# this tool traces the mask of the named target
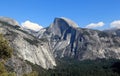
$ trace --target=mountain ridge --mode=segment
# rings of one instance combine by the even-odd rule
[[[117,48],[117,50],[114,45],[120,44],[119,38],[120,37],[116,35],[116,37],[114,34],[103,31],[91,30],[91,29],[75,28],[70,26],[72,25],[68,25],[70,24],[65,21],[61,19],[63,18],[58,18],[56,21],[56,18],[52,24],[53,25],[49,27],[47,31],[48,32],[52,34],[51,40],[55,42],[51,42],[53,48],[54,48],[53,50],[55,55],[60,55],[60,57],[66,57],[64,56],[72,57],[76,57],[80,60],[89,59],[96,59],[97,57],[100,58],[112,58],[110,57],[114,58],[114,56],[115,55],[109,54],[109,56],[107,56],[108,54],[105,53],[110,53],[111,51],[109,50],[111,50],[118,56],[115,56],[115,57],[119,59],[119,54],[120,54],[118,50],[120,49],[118,45]],[[108,46],[113,46],[115,47],[110,47]],[[114,42],[117,41],[117,43]],[[94,50],[94,51],[91,50],[95,49]],[[108,43],[105,42],[107,41]],[[73,24],[72,26],[74,26]],[[114,51],[115,50],[117,51]],[[109,52],[106,52],[107,51]]]
[[[23,60],[24,63],[26,59],[27,60],[35,65],[36,64],[40,66],[45,69],[49,69],[49,68],[53,69],[56,65],[57,67],[56,60],[57,58],[61,59],[62,58],[69,58],[81,61],[82,60],[88,60],[88,59],[92,60],[105,58],[106,59],[114,58],[115,59],[120,59],[120,51],[119,53],[120,47],[120,33],[119,29],[113,30],[109,32],[108,30],[106,31],[93,30],[84,28],[80,28],[72,21],[67,19],[67,22],[65,19],[67,18],[55,18],[55,19],[51,25],[49,27],[41,29],[40,31],[36,32],[31,31],[22,29],[21,26],[15,26],[14,21],[13,24],[8,23],[10,22],[0,20],[0,31],[10,43],[11,47],[14,48],[14,53],[13,58],[9,61],[8,66],[10,62],[14,67],[14,63],[12,63],[16,57],[16,60],[14,61],[20,61],[20,63],[22,62],[19,58]],[[22,73],[23,71],[16,70],[17,69],[15,68],[13,69],[17,71],[18,75],[20,74],[18,73]],[[31,71],[32,70],[24,69],[27,71]],[[27,65],[26,63],[26,67],[27,69]],[[19,65],[16,66],[19,67]]]

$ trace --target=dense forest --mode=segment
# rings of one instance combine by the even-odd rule
[[[48,71],[50,74],[50,76],[120,76],[119,74],[120,72],[120,61],[118,60],[111,59],[107,60],[105,59],[89,60],[79,61],[70,59],[70,60],[68,59],[64,61],[60,60],[59,61],[60,64],[53,70],[48,70]]]
[[[72,59],[56,59],[58,60],[57,62],[58,66],[53,69],[51,69],[45,70],[36,65],[34,65],[30,64],[32,65],[34,70],[39,72],[39,76],[120,76],[120,60],[112,59],[105,59],[89,60],[79,61]]]

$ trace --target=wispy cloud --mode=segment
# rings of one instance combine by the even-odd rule
[[[94,28],[101,27],[105,25],[104,22],[100,22],[96,23],[91,23],[86,26],[86,28]]]
[[[22,26],[22,27],[36,31],[39,31],[42,27],[43,29],[43,27],[36,23],[31,22],[31,21],[28,20],[26,21],[21,24]]]
[[[110,24],[111,29],[112,28],[120,28],[120,20],[116,20],[112,22]]]

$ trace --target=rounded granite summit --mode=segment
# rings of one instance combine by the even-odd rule
[[[15,26],[20,24],[15,20],[11,18],[7,17],[0,16],[0,21],[7,23],[11,25],[14,25]]]
[[[79,27],[78,24],[77,24],[73,21],[65,17],[59,17],[64,20],[71,26],[75,28]]]
[[[79,27],[76,23],[69,19],[64,17],[59,17],[61,18],[55,18],[53,23],[52,23],[48,29],[48,32],[50,32],[54,35],[56,35],[60,37],[67,31],[69,30],[70,33],[71,29],[78,28]]]

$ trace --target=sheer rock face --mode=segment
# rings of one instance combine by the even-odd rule
[[[60,57],[58,58],[65,57],[75,58],[79,60],[89,59],[106,58],[113,58],[120,59],[120,34],[119,30],[116,30],[110,33],[106,31],[102,31],[86,29],[76,27],[76,24],[74,23],[71,24],[71,22],[66,20],[62,18],[56,18],[49,28],[47,28],[47,30],[45,33],[44,32],[45,36],[50,39],[50,43],[55,57]],[[49,35],[46,36],[46,34],[47,34]]]
[[[43,41],[39,39],[38,39],[34,36],[23,30],[22,30],[20,26],[15,26],[11,24],[9,24],[6,20],[6,22],[1,20],[0,23],[0,33],[1,33],[9,40],[10,44],[14,50],[14,56],[21,59],[26,60],[34,64],[40,65],[42,67],[46,69],[50,68],[54,68],[52,67],[56,66],[55,60],[52,53],[50,51],[50,47],[48,42],[47,41]]]

